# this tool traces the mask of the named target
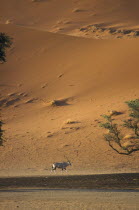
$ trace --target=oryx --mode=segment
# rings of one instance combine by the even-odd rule
[[[71,162],[69,160],[66,162],[56,162],[52,164],[52,171],[54,171],[58,168],[62,170],[63,171],[64,169],[65,171],[67,166],[71,166]]]

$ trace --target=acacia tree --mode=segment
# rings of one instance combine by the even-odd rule
[[[128,155],[134,152],[139,150],[139,144],[136,144],[136,142],[129,147],[125,147],[123,143],[122,145],[123,137],[122,132],[119,127],[114,121],[115,120],[112,115],[102,115],[102,116],[106,121],[107,122],[100,123],[100,127],[102,127],[108,130],[108,133],[104,135],[105,140],[108,142],[109,146],[119,154]],[[129,115],[128,119],[124,120],[122,126],[127,128],[128,129],[132,129],[134,133],[134,136],[132,136],[132,139],[139,139],[139,99],[135,99],[137,100],[133,100],[125,102],[128,106],[129,110]]]
[[[6,62],[6,48],[10,48],[12,44],[12,38],[8,36],[4,33],[0,33],[0,63],[2,63]]]
[[[134,134],[135,134],[136,138],[139,138],[139,99],[135,99],[137,100],[133,100],[125,102],[128,105],[130,113],[129,116],[130,118],[126,120],[124,120],[124,122],[123,126],[133,130]]]

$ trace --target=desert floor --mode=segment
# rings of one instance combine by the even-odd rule
[[[1,209],[11,210],[12,209],[33,209],[56,210],[73,210],[71,209],[80,210],[93,210],[91,209],[100,210],[120,210],[138,210],[139,208],[139,192],[135,192],[109,191],[102,191],[74,190],[69,190],[71,191],[63,190],[39,190],[25,189],[23,190],[12,190],[0,192],[0,203]]]
[[[130,173],[132,174],[116,174],[94,175],[81,175],[83,176],[69,175],[59,176],[55,175],[51,176],[17,177],[0,178],[0,209],[17,209],[15,208],[23,209],[48,209],[52,210],[54,209],[63,210],[73,209],[86,210],[93,209],[98,210],[107,209],[111,210],[116,209],[131,210],[135,210],[139,209],[139,174],[135,173],[136,174]]]

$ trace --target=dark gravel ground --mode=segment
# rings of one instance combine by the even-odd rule
[[[133,190],[139,190],[139,173],[125,173],[121,174],[108,174],[88,175],[74,175],[56,176],[51,176],[43,177],[45,176],[35,177],[16,177],[0,178],[0,190],[8,189],[27,188],[35,188],[56,189],[111,189],[128,190],[132,189]]]

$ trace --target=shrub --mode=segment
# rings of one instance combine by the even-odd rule
[[[6,48],[10,48],[12,43],[12,38],[11,38],[4,33],[0,33],[0,63],[2,63],[6,62]]]

